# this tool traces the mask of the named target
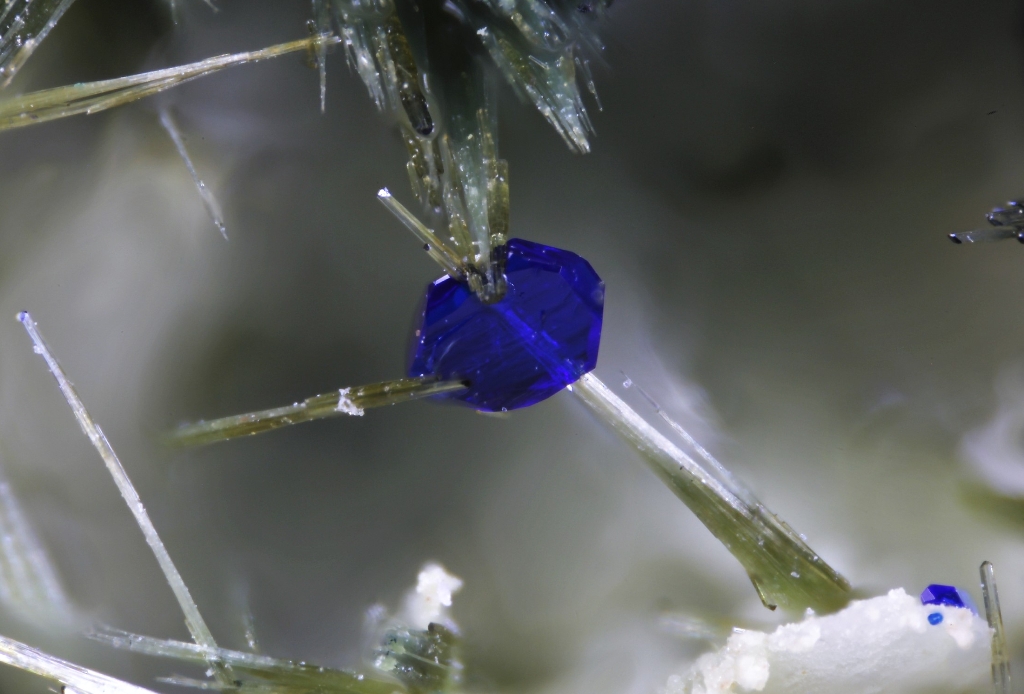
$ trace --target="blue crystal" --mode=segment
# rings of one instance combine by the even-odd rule
[[[601,332],[604,300],[604,283],[585,259],[568,251],[519,239],[510,239],[504,247],[505,258],[504,269],[508,287],[506,295],[497,303],[483,304],[466,283],[445,275],[428,286],[425,305],[415,333],[408,374],[413,377],[430,376],[467,381],[468,389],[439,396],[460,401],[481,411],[503,411],[530,406],[551,396],[596,367]]]
[[[943,620],[943,614],[935,612],[928,615],[928,622],[933,625],[939,625]]]
[[[977,614],[973,601],[969,594],[964,590],[953,586],[938,584],[930,584],[921,594],[921,601],[923,605],[942,605],[968,609]]]

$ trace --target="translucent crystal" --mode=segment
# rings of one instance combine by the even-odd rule
[[[588,262],[574,253],[514,238],[505,245],[505,273],[508,289],[503,299],[487,305],[474,294],[467,283],[445,276],[428,286],[425,306],[415,336],[409,374],[415,377],[433,375],[446,380],[461,379],[467,382],[467,389],[444,395],[484,411],[504,411],[528,406],[545,399],[574,382],[596,366],[603,316],[604,284]]]
[[[977,610],[970,595],[963,589],[953,586],[938,584],[931,584],[922,592],[920,597],[922,605],[942,605],[969,609],[976,614]]]
[[[80,426],[83,433],[87,436],[106,466],[123,498],[136,521],[184,615],[185,623],[197,646],[207,650],[217,649],[217,645],[191,594],[169,554],[135,488],[106,436],[92,418],[59,363],[50,351],[35,322],[27,311],[18,313],[18,318],[33,342],[37,352],[43,357]],[[231,680],[231,676],[218,661],[208,659],[209,666],[220,684],[228,684]]]
[[[950,233],[948,237],[954,244],[971,243],[982,243],[1006,240],[1016,238],[1020,239],[1019,233],[1012,227],[999,227],[997,226],[961,232]]]
[[[1009,657],[995,576],[994,568],[991,562],[985,561],[981,565],[979,570],[987,623],[992,633],[991,656],[991,670],[993,683],[996,694],[1009,694],[1012,690],[1012,684]]]
[[[1024,208],[1019,200],[1013,200],[1006,203],[1006,207],[995,207],[985,215],[990,227],[948,234],[948,238],[955,244],[999,241],[1015,238],[1024,244]]]
[[[291,405],[183,425],[168,436],[168,443],[181,446],[202,445],[261,433],[285,426],[342,415],[362,416],[365,409],[396,404],[465,388],[461,381],[446,382],[428,379],[399,379],[355,387],[348,387],[311,397]]]
[[[5,88],[70,6],[74,0],[7,0],[0,11],[0,88]]]
[[[791,527],[771,511],[709,455],[702,455],[712,466],[705,468],[653,427],[593,374],[589,372],[570,388],[571,392],[638,453],[673,493],[679,497],[745,568],[763,604],[773,610],[779,607],[793,612],[809,608],[819,612],[835,611],[846,605],[851,598],[851,588],[847,580],[821,559]]]
[[[60,689],[67,694],[156,694],[151,690],[145,689],[57,657],[12,639],[0,636],[0,662],[50,679],[60,684]]]
[[[193,181],[207,211],[212,220],[224,239],[228,239],[226,227],[220,205],[211,191],[199,175],[185,145],[184,139],[180,132],[174,119],[169,110],[163,108],[160,113],[160,122],[171,138]]]
[[[513,86],[521,95],[530,100],[563,138],[568,146],[579,153],[587,153],[590,148],[588,138],[592,128],[577,86],[573,56],[571,50],[545,58],[524,51],[512,41],[496,34],[486,26],[478,30],[478,35],[495,63]]]
[[[311,38],[280,44],[259,50],[215,57],[185,65],[113,79],[65,86],[30,93],[0,102],[0,130],[16,128],[75,115],[95,113],[153,95],[194,79],[208,75],[229,67],[257,62],[300,51],[314,51],[321,43],[330,44],[340,42],[336,36],[316,36]]]
[[[1022,207],[1020,201],[1009,201],[1006,208],[1000,207],[993,208],[986,216],[989,223],[996,226],[1024,224],[1024,207]]]
[[[108,440],[89,414],[70,381],[46,344],[35,323],[26,311],[17,315],[33,342],[36,352],[43,357],[80,426],[102,458],[142,532],[179,603],[195,643],[159,639],[113,630],[93,636],[116,647],[149,654],[205,664],[212,681],[178,677],[165,680],[178,684],[210,690],[295,694],[405,694],[405,688],[394,682],[350,672],[223,649],[218,646],[181,576],[170,557],[135,489]],[[20,643],[0,636],[0,661],[58,681],[72,694],[147,694],[151,692],[61,660]],[[443,599],[458,588],[441,580],[428,581],[428,592]],[[389,399],[391,387],[385,386],[363,394],[367,403]],[[347,394],[342,390],[334,400],[336,407]]]

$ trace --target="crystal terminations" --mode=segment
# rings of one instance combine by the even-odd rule
[[[964,590],[955,586],[936,584],[930,584],[921,594],[920,598],[922,605],[942,605],[961,608],[966,608],[977,614],[977,610],[970,595]]]
[[[604,283],[585,259],[571,252],[519,239],[511,239],[504,247],[504,267],[509,291],[499,302],[484,304],[466,283],[446,275],[428,286],[425,304],[414,338],[409,373],[413,377],[430,376],[467,381],[467,389],[443,395],[483,411],[503,411],[530,406],[551,396],[596,367],[603,315]]]

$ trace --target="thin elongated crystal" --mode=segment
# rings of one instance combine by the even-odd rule
[[[990,227],[948,234],[948,238],[955,244],[970,243],[981,243],[999,241],[1015,238],[1024,244],[1024,207],[1021,200],[1012,200],[1007,202],[1005,207],[995,207],[985,215]]]
[[[350,66],[355,70],[369,91],[371,98],[379,109],[385,109],[387,89],[384,84],[384,74],[378,63],[378,36],[376,29],[387,15],[395,10],[393,4],[390,0],[331,0],[330,8],[339,27]]]
[[[172,20],[175,25],[178,25],[177,0],[165,0],[166,3],[170,11]],[[218,8],[212,0],[202,0],[213,12],[219,12]]]
[[[140,498],[112,447],[100,428],[92,419],[64,371],[48,347],[29,313],[23,311],[17,315],[33,342],[35,352],[43,357],[80,426],[103,460],[115,483],[138,524],[183,612],[186,625],[198,645],[207,649],[216,649],[217,645],[196,604],[158,534]]]
[[[0,89],[7,87],[13,78],[75,0],[7,0],[0,12]]]
[[[960,232],[950,233],[948,236],[952,242],[957,244],[968,243],[985,243],[1019,238],[1019,231],[1012,227],[1007,227],[995,226]]]
[[[201,445],[261,433],[293,424],[343,415],[361,416],[365,409],[385,406],[465,389],[465,385],[460,381],[439,381],[434,378],[408,378],[343,389],[311,397],[301,402],[286,406],[185,425],[170,434],[168,440],[170,444],[186,446]]]
[[[435,127],[426,96],[421,88],[419,71],[406,33],[396,13],[390,12],[380,25],[387,48],[388,59],[380,61],[383,65],[388,76],[387,84],[392,91],[391,99],[395,106],[400,106],[406,117],[408,125],[420,136],[427,137],[432,135]]]
[[[59,658],[9,638],[0,636],[0,662],[16,667],[53,680],[77,694],[155,694],[152,691],[117,679]]]
[[[1012,688],[1010,666],[1001,611],[993,566],[991,562],[985,561],[980,565],[980,574],[984,605],[987,621],[992,633],[992,676],[994,689],[997,694],[1010,694]]]
[[[447,0],[436,8],[416,7],[416,12],[397,12],[394,0],[331,0],[351,64],[366,84],[377,107],[392,111],[409,154],[407,171],[415,196],[442,221],[435,234],[451,252],[429,242],[426,247],[454,257],[470,289],[486,304],[501,302],[507,288],[500,263],[501,246],[509,236],[508,164],[497,153],[496,92],[485,63],[492,62],[520,95],[532,102],[575,152],[588,152],[592,127],[582,102],[577,67],[587,89],[597,98],[589,63],[582,55],[598,55],[603,49],[591,23],[610,6],[610,0],[569,3],[546,0]],[[490,60],[478,50],[461,50],[458,43],[481,44]],[[421,237],[423,231],[402,214],[403,221]],[[434,254],[448,273],[452,268]]]
[[[325,113],[326,107],[326,69],[327,43],[321,41],[316,46],[315,52],[319,78],[319,89],[320,109],[321,113]],[[314,22],[317,34],[326,35],[330,33],[330,25],[329,0],[313,0]]]
[[[661,407],[643,388],[636,386],[637,391],[655,410],[656,414],[664,421],[705,461],[732,492],[748,503],[754,504],[759,503],[751,491],[744,485],[708,451],[684,428],[664,411]],[[627,378],[627,387],[632,387],[632,381]]]
[[[28,621],[48,625],[60,624],[67,625],[78,619],[79,615],[65,593],[48,553],[25,516],[18,500],[5,477],[0,470],[0,559],[0,600],[7,609],[19,614]]]
[[[424,248],[433,260],[435,260],[448,275],[454,278],[463,278],[467,276],[466,266],[461,258],[429,228],[392,196],[388,188],[382,188],[378,193],[378,198],[418,239],[424,243]]]
[[[542,59],[530,53],[524,53],[517,45],[486,27],[482,27],[476,32],[492,59],[515,89],[525,97],[529,99],[562,137],[570,149],[582,154],[590,151],[589,136],[593,130],[576,85],[575,65],[570,51],[546,59]]]
[[[472,189],[472,181],[467,180],[479,167],[478,157],[462,148],[454,148],[450,137],[446,134],[439,139],[439,151],[441,155],[443,169],[442,182],[442,198],[447,218],[449,238],[456,253],[466,266],[478,266],[487,256],[478,243],[482,237],[474,221],[467,198],[467,188]]]
[[[212,220],[224,239],[228,240],[226,228],[219,203],[199,175],[189,155],[180,132],[170,112],[166,109],[162,109],[160,113],[160,122],[170,136],[192,179],[207,211]]]
[[[508,171],[507,163],[497,157],[496,126],[492,110],[487,107],[486,88],[480,84],[465,88],[473,105],[466,104],[461,112],[448,114],[448,132],[438,139],[443,165],[443,200],[453,247],[457,253],[472,270],[467,279],[474,292],[485,304],[501,301],[507,289],[500,264],[501,246],[508,237],[509,224]]]
[[[211,657],[229,665],[250,668],[271,668],[291,665],[291,661],[282,660],[263,655],[220,648],[209,649],[194,643],[150,637],[116,629],[107,629],[103,631],[88,633],[89,637],[118,649],[130,651],[152,656],[172,658],[180,660],[201,663],[208,661]]]
[[[105,436],[89,415],[71,383],[46,344],[29,314],[23,311],[18,316],[33,342],[35,351],[43,357],[83,430],[100,454],[143,532],[183,610],[186,623],[195,640],[195,644],[150,638],[114,630],[93,636],[114,646],[208,665],[215,681],[174,680],[206,689],[287,694],[397,694],[405,689],[396,683],[348,672],[223,649],[218,647],[168,554],[125,471]],[[19,643],[0,637],[0,661],[55,679],[77,694],[152,694],[147,690],[133,686],[55,658]],[[365,395],[368,404],[390,397],[389,389],[371,389]],[[236,679],[236,671],[249,679]]]
[[[131,102],[230,67],[257,62],[296,52],[314,50],[321,44],[336,44],[341,40],[333,36],[315,36],[310,38],[277,45],[260,50],[215,57],[185,65],[108,80],[70,85],[31,93],[0,102],[0,130],[7,130],[75,115],[95,113]]]
[[[744,566],[765,606],[774,610],[778,605],[790,611],[800,611],[809,607],[820,613],[834,611],[843,607],[852,598],[849,582],[829,566],[785,523],[759,502],[745,500],[655,429],[592,374],[586,374],[569,389],[640,454],[652,469]]]
[[[256,630],[254,616],[247,603],[242,613],[242,620],[243,630],[246,642],[250,650],[254,653],[260,653],[261,650]]]
[[[590,61],[585,59],[581,59],[577,56],[575,60],[576,65],[579,69],[583,77],[584,82],[595,103],[599,112],[603,110],[603,106],[596,88],[596,85],[590,67]]]
[[[392,681],[368,676],[345,670],[340,670],[250,653],[220,648],[208,649],[192,643],[155,638],[117,630],[108,631],[90,634],[92,638],[117,648],[147,655],[201,664],[212,660],[229,666],[233,672],[256,680],[256,682],[242,682],[242,689],[258,689],[260,683],[273,684],[275,691],[287,693],[316,691],[325,694],[398,694],[405,688]],[[237,681],[223,685],[213,682],[180,678],[169,678],[164,681],[206,689],[234,689],[239,687]]]

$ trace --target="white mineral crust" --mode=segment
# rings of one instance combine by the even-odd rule
[[[803,622],[782,625],[770,634],[757,631],[736,631],[720,650],[701,656],[685,674],[671,676],[661,694],[718,694],[733,692],[859,694],[929,692],[958,692],[984,689],[990,678],[991,634],[986,622],[966,608],[921,605],[918,599],[896,588],[884,596],[851,603],[844,611],[819,618],[809,611]],[[944,616],[940,624],[929,624],[928,615],[937,612]]]
[[[350,396],[351,388],[342,388],[339,392],[339,400],[336,411],[353,416],[363,416],[365,411],[354,403]]]
[[[448,618],[448,609],[452,604],[452,596],[462,588],[463,580],[447,572],[443,566],[435,563],[429,563],[423,566],[418,576],[416,588],[408,593],[406,597],[404,616],[405,621],[414,628],[424,630],[432,622],[438,622],[450,627],[454,626]]]

